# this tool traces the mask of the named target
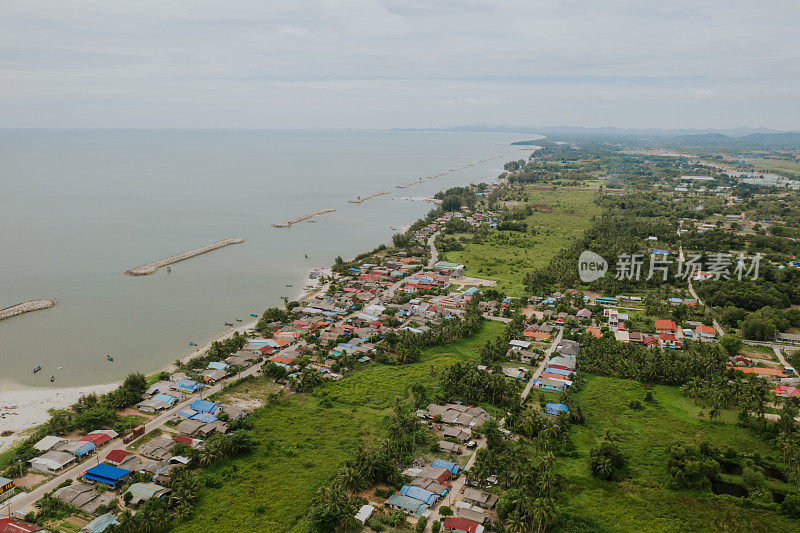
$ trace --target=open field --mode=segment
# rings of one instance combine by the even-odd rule
[[[736,412],[728,409],[714,422],[698,417],[703,406],[696,406],[675,387],[656,385],[650,388],[636,381],[590,375],[584,388],[576,396],[586,418],[585,426],[573,426],[571,436],[577,448],[578,457],[557,460],[560,473],[567,478],[569,498],[564,508],[567,512],[592,519],[611,531],[796,531],[797,523],[773,511],[747,508],[732,496],[717,496],[701,491],[675,491],[667,488],[666,453],[668,446],[674,442],[699,443],[704,440],[723,448],[730,446],[742,452],[758,452],[766,456],[774,453],[765,442],[749,430],[735,425]],[[587,452],[598,443],[605,428],[611,428],[617,444],[629,462],[629,471],[625,480],[618,482],[600,481],[590,476],[587,467]],[[628,404],[632,399],[641,400],[644,408],[640,410],[629,409]],[[646,390],[652,390],[654,402],[644,402]]]
[[[796,161],[789,159],[755,158],[746,161],[759,170],[771,172],[782,172],[792,175],[796,177],[800,177],[800,163]]]
[[[491,238],[480,244],[469,243],[464,245],[464,250],[446,252],[446,260],[466,265],[466,276],[494,279],[498,281],[497,289],[511,295],[521,295],[523,291],[522,278],[527,271],[547,265],[551,258],[561,249],[569,246],[575,238],[581,234],[589,224],[592,217],[601,210],[593,203],[597,191],[580,188],[558,188],[542,190],[529,187],[527,191],[527,200],[519,205],[529,204],[534,206],[534,213],[525,219],[529,228],[536,227],[537,235],[524,232],[490,230]]]
[[[416,382],[431,384],[429,370],[432,365],[439,370],[456,361],[476,358],[479,346],[500,332],[503,324],[487,321],[478,333],[469,339],[445,346],[426,349],[420,362],[399,367],[372,365],[341,381],[321,386],[310,395],[293,395],[255,411],[251,415],[258,441],[254,452],[244,457],[225,461],[203,472],[203,479],[217,479],[221,485],[217,488],[204,487],[192,518],[176,528],[176,532],[213,531],[305,531],[304,516],[317,489],[329,482],[342,461],[351,456],[360,445],[383,435],[383,419],[396,395],[404,396],[408,386]]]

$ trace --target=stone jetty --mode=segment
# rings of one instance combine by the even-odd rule
[[[290,225],[315,217],[327,213],[336,211],[336,209],[330,208],[326,208],[309,213],[296,217],[286,220],[288,221],[273,224],[272,226],[278,228],[282,228],[292,226]]]
[[[396,185],[396,188],[404,189],[409,187],[423,182],[424,180],[421,178],[418,179],[404,184],[398,185]]]
[[[358,197],[355,199],[348,200],[349,203],[358,204],[362,203],[368,200],[382,195],[389,194],[389,192],[387,191],[382,191],[363,197]]]
[[[38,299],[36,300],[31,300],[0,310],[0,320],[9,318],[29,312],[45,309],[52,307],[57,303],[53,300],[45,299]]]
[[[140,276],[152,274],[162,267],[184,260],[230,245],[244,242],[244,239],[238,238],[229,238],[209,244],[199,248],[183,252],[179,254],[140,266],[127,270],[125,274],[133,276]]]

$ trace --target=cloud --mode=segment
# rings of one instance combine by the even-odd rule
[[[800,109],[796,105],[800,75],[795,57],[800,46],[800,2],[782,2],[774,10],[745,0],[671,0],[606,0],[600,4],[573,0],[407,0],[297,0],[287,3],[252,0],[173,2],[142,0],[135,2],[30,0],[0,2],[0,122],[5,126],[139,126],[188,127],[211,124],[220,127],[396,127],[458,124],[463,122],[705,127],[753,124],[789,129],[800,122]],[[705,102],[701,109],[686,109],[687,98]]]
[[[713,91],[706,89],[693,89],[691,92],[692,97],[699,100],[704,100],[708,101],[713,100],[717,97]]]

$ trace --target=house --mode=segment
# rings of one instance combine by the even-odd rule
[[[527,338],[540,341],[546,341],[550,340],[551,336],[549,333],[542,332],[538,331],[526,331],[522,334]]]
[[[795,397],[800,398],[800,388],[792,386],[779,386],[773,391],[776,396],[786,397],[784,398]]]
[[[558,415],[561,411],[568,412],[568,406],[558,403],[552,402],[548,402],[545,407],[546,413],[552,415]]]
[[[567,388],[567,384],[564,381],[541,377],[534,381],[534,385],[537,389],[544,390],[554,392],[559,392]]]
[[[88,481],[102,483],[111,487],[115,488],[126,481],[131,476],[133,472],[129,470],[104,464],[99,464],[89,469],[83,473],[82,478]]]
[[[133,453],[126,450],[117,449],[119,450],[113,450],[108,453],[104,461],[111,464],[114,466],[119,466],[129,460],[135,457]]]
[[[652,336],[648,335],[644,335],[643,338],[642,344],[647,347],[657,346],[658,345],[658,341]]]
[[[471,433],[460,428],[454,427],[447,427],[444,429],[443,436],[446,438],[452,438],[457,440],[461,442],[465,442],[470,439]]]
[[[165,460],[172,456],[170,450],[174,443],[171,438],[161,435],[141,445],[138,450],[139,454],[157,460]]]
[[[580,320],[587,320],[591,318],[592,316],[592,312],[585,308],[583,308],[576,313],[576,318]]]
[[[629,342],[636,344],[643,344],[643,336],[641,333],[637,332],[628,332]]]
[[[450,478],[453,473],[447,468],[432,466],[425,466],[418,471],[414,477],[417,479],[424,479],[436,481],[437,483],[442,484],[446,483]]]
[[[661,333],[658,338],[659,345],[663,348],[674,349],[680,349],[682,346],[681,341],[676,338],[673,334],[667,333]]]
[[[390,509],[397,510],[401,510],[407,513],[411,513],[419,515],[423,514],[427,510],[429,506],[420,500],[398,494],[392,494],[383,504]]]
[[[438,495],[432,492],[417,486],[411,485],[404,485],[399,492],[401,495],[413,498],[421,501],[429,506],[434,505],[438,498]]]
[[[484,529],[482,525],[472,521],[460,518],[448,517],[442,523],[442,530],[446,532],[459,533],[483,533]]]
[[[726,368],[734,368],[744,373],[750,373],[760,375],[766,377],[779,378],[783,378],[787,377],[784,371],[780,369],[776,368],[756,367],[730,367],[730,366]]]
[[[155,498],[160,500],[170,490],[155,483],[146,482],[148,483],[132,483],[127,492],[132,494],[131,504],[135,504]]]
[[[99,516],[84,526],[80,531],[80,533],[101,533],[105,531],[110,527],[119,525],[119,522],[114,515],[110,513],[106,513]]]
[[[588,334],[593,336],[597,338],[602,338],[602,332],[600,328],[594,327],[588,327],[586,331]]]
[[[34,458],[29,461],[31,468],[40,471],[50,473],[56,473],[75,462],[75,456],[65,452],[51,450],[40,456]]]
[[[440,440],[438,444],[439,450],[445,453],[459,454],[461,450],[460,446],[454,443],[444,440]]]
[[[135,406],[139,411],[147,413],[155,413],[155,412],[167,409],[170,405],[165,402],[155,398],[151,398],[138,403]]]
[[[181,392],[192,393],[192,394],[196,392],[202,388],[202,384],[192,380],[183,380],[176,382],[173,386],[173,388]]]
[[[695,333],[697,337],[701,340],[714,340],[717,336],[717,332],[715,328],[710,326],[706,326],[701,324],[696,327]]]
[[[366,522],[371,516],[375,509],[372,505],[366,504],[361,506],[361,507],[354,517],[362,524],[365,524]]]
[[[34,448],[40,451],[45,452],[50,450],[58,444],[67,442],[65,441],[67,440],[56,436],[46,436],[34,444]]]
[[[623,330],[619,330],[614,332],[615,340],[619,342],[629,342],[629,335],[628,331]]]
[[[499,498],[496,494],[485,492],[468,487],[464,489],[462,500],[472,505],[484,509],[490,509],[494,507]]]
[[[35,524],[11,518],[0,518],[0,533],[29,533],[42,532],[47,531]]]
[[[471,506],[462,500],[457,502],[456,503],[456,513],[458,518],[481,524],[483,524],[488,518],[482,509],[476,506]]]
[[[81,457],[93,451],[97,446],[92,442],[78,440],[76,441],[70,441],[58,446],[58,450],[70,453],[77,457]]]
[[[195,400],[188,405],[193,410],[198,413],[209,413],[214,414],[219,410],[220,406],[219,404],[206,400]]]
[[[660,334],[665,333],[673,333],[677,332],[677,326],[675,322],[671,320],[667,319],[655,319],[655,326],[656,332]]]
[[[531,343],[527,341],[519,340],[512,340],[508,343],[510,344],[510,349],[512,350],[529,349],[531,345]]]
[[[556,356],[558,357],[551,358],[549,364],[551,366],[557,367],[561,367],[574,370],[576,366],[576,362],[575,358],[565,357],[560,357]]]
[[[117,433],[112,431],[111,433],[101,430],[97,430],[89,433],[80,439],[79,440],[93,443],[97,447],[101,446],[112,440],[115,436],[119,435]]]
[[[460,469],[462,468],[461,465],[448,461],[440,459],[434,459],[430,466],[437,468],[443,468],[449,470],[453,475],[457,475]]]

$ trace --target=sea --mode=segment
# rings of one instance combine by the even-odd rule
[[[391,240],[391,235],[428,212],[434,204],[402,198],[429,196],[448,187],[495,180],[505,161],[526,157],[532,151],[509,143],[538,137],[527,134],[416,131],[290,130],[0,130],[0,309],[34,298],[56,299],[57,306],[0,321],[0,381],[22,386],[59,387],[112,383],[133,371],[152,373],[193,350],[189,342],[202,344],[231,329],[225,323],[246,322],[269,306],[281,305],[281,296],[296,297],[311,268],[329,266],[338,254],[347,259]],[[207,253],[138,278],[124,275],[125,270],[229,237],[242,237],[246,242]],[[286,228],[274,228],[271,224],[324,207],[338,210]],[[444,175],[401,190],[394,186],[444,171]],[[347,201],[383,190],[391,192],[358,205]],[[507,155],[455,171],[448,170],[501,154]]]

